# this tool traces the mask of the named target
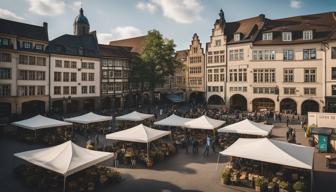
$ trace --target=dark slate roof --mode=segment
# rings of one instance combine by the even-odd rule
[[[126,58],[130,58],[131,56],[131,51],[132,47],[116,46],[109,45],[105,45],[99,44],[100,53],[102,57],[111,57]]]
[[[226,22],[225,25],[225,33],[227,37],[227,43],[230,44],[240,43],[245,42],[249,42],[254,41],[264,24],[265,18],[264,19],[265,16],[261,14],[260,16],[244,19],[239,21],[231,22]],[[241,36],[240,41],[236,42],[234,40],[234,34],[241,34]],[[220,20],[215,21],[220,23]]]
[[[52,40],[49,44],[49,50],[51,53],[60,54],[79,56],[92,57],[100,57],[100,54],[97,40],[95,34],[89,33],[91,34],[79,35],[72,35],[66,34]],[[82,49],[83,53],[84,54],[80,54],[80,53]]]
[[[112,41],[110,41],[109,45],[119,46],[123,46],[132,47],[132,52],[141,53],[145,40],[146,36],[141,36],[132,38],[118,40]]]
[[[277,45],[286,44],[291,44],[306,43],[319,42],[327,40],[330,38],[335,40],[335,36],[333,34],[336,29],[336,12],[326,12],[328,13],[323,13],[307,15],[278,19],[273,20],[269,19],[266,19],[264,26],[261,32],[258,36],[254,44],[259,45],[268,45],[279,44]],[[303,40],[302,36],[304,30],[313,30],[313,40]],[[282,32],[292,32],[292,41],[285,41],[287,42],[282,41]],[[267,32],[273,32],[273,40],[265,41],[262,40],[262,34]]]
[[[47,23],[43,24],[46,26],[40,26],[23,23],[8,20],[4,19],[0,19],[0,33],[8,34],[26,38],[39,40],[42,41],[48,41],[48,34]]]

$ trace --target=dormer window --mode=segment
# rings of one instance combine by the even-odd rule
[[[285,41],[292,41],[292,32],[282,32],[282,40]]]
[[[216,40],[215,42],[215,46],[218,47],[222,46],[221,45],[221,40]]]
[[[35,44],[35,49],[38,50],[42,51],[44,47],[44,45],[40,44]]]
[[[273,33],[271,32],[267,32],[269,33],[263,33],[262,38],[264,40],[272,40],[273,38]]]
[[[30,42],[23,42],[23,47],[26,49],[31,49],[32,47],[32,43]]]
[[[311,30],[305,30],[307,31],[303,31],[303,40],[312,40],[313,38],[313,31]]]
[[[235,35],[234,33],[234,41],[237,42],[241,40],[241,34],[240,33],[236,33]]]

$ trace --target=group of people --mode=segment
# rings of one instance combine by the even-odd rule
[[[190,147],[191,149],[192,154],[198,154],[200,145],[203,145],[203,142],[201,142],[198,140],[193,136],[186,135],[182,146],[185,148],[185,152],[188,153],[189,153]],[[209,156],[210,148],[212,149],[213,153],[216,153],[216,147],[218,143],[218,139],[215,137],[210,137],[210,135],[207,135],[204,141],[204,148],[203,155],[205,156]]]

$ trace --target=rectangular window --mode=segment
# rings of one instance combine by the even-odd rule
[[[89,81],[94,81],[94,73],[88,73],[89,77],[89,79],[88,77]]]
[[[54,72],[54,81],[56,82],[60,82],[62,78],[62,73],[60,72]]]
[[[82,72],[81,75],[81,80],[83,81],[87,81],[87,73]]]
[[[59,86],[55,86],[54,89],[54,95],[61,95],[61,87]]]
[[[290,88],[286,87],[288,88],[285,87],[284,90],[284,94],[289,95],[295,95],[296,88]]]
[[[336,80],[336,67],[332,67],[331,70],[331,78],[332,80]]]
[[[275,51],[273,50],[253,50],[252,53],[252,59],[255,60],[275,60]]]
[[[69,95],[70,94],[69,90],[69,86],[64,86],[63,89],[63,95]]]
[[[30,42],[23,42],[23,48],[28,49],[32,49],[32,43]]]
[[[12,54],[8,53],[1,52],[0,55],[0,62],[11,62],[11,55]]]
[[[220,47],[221,45],[221,40],[216,40],[215,43],[215,47]]]
[[[285,50],[283,53],[283,59],[286,60],[293,60],[294,58],[294,51],[292,50]]]
[[[303,59],[305,60],[316,59],[316,49],[303,49]]]
[[[35,44],[35,49],[41,51],[44,49],[44,45],[40,44]]]
[[[304,94],[307,95],[316,95],[316,88],[304,88]]]
[[[55,60],[55,67],[60,68],[62,68],[62,60]]]
[[[9,68],[0,68],[0,79],[11,79],[11,69]]]
[[[282,81],[287,82],[294,82],[294,69],[284,69],[284,80]]]
[[[70,68],[70,61],[64,61],[64,68]]]
[[[89,86],[89,93],[95,93],[95,86]]]
[[[273,39],[273,35],[272,32],[268,32],[270,33],[263,33],[262,38],[264,40],[272,40]]]
[[[69,72],[64,72],[63,75],[63,82],[69,82],[70,78]]]
[[[336,96],[336,85],[332,85],[332,95],[335,96]]]
[[[336,47],[332,47],[331,50],[331,59],[336,59]]]
[[[316,69],[304,69],[304,82],[316,82]]]
[[[77,68],[77,62],[73,61],[71,61],[71,68]]]
[[[71,89],[71,93],[72,95],[76,95],[77,93],[77,87],[76,86],[72,86]]]
[[[303,31],[303,40],[312,40],[313,38],[313,31],[311,30],[306,30],[308,31]]]
[[[256,83],[275,82],[275,69],[255,69],[253,70],[254,82]]]
[[[235,42],[240,41],[241,35],[240,33],[236,33],[238,34],[234,34],[234,41],[237,41]]]
[[[71,73],[71,82],[76,82],[77,80],[77,74],[75,73]]]
[[[36,57],[36,65],[42,66],[46,66],[46,58],[42,57]]]
[[[212,59],[213,57],[212,56],[208,56],[208,63],[212,63]]]
[[[292,32],[282,32],[282,41],[292,41]]]
[[[37,95],[45,95],[45,86],[37,86]]]
[[[82,86],[81,88],[82,94],[87,94],[87,86]]]
[[[10,86],[11,87],[9,84],[0,84],[0,96],[10,96],[11,94]]]

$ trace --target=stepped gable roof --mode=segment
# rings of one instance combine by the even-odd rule
[[[104,57],[114,57],[125,58],[129,58],[131,57],[131,53],[132,47],[119,46],[107,45],[99,44],[99,48],[101,56]]]
[[[124,39],[112,41],[111,40],[109,44],[115,46],[121,46],[132,47],[132,50],[130,51],[137,53],[141,53],[141,51],[143,47],[145,40],[146,36],[140,36],[131,38],[125,39]]]
[[[79,56],[92,57],[100,57],[100,53],[98,45],[97,39],[94,33],[89,33],[91,34],[79,35],[72,35],[66,34],[56,38],[49,42],[49,50],[51,53],[60,54]]]
[[[272,20],[271,19],[267,19],[261,32],[258,36],[254,44],[258,45],[291,44],[306,43],[319,42],[324,41],[330,39],[336,39],[336,34],[334,33],[336,30],[336,12],[328,12],[324,13],[315,14],[299,16],[285,18]],[[312,29],[313,33],[313,40],[303,40],[303,31]],[[282,32],[292,32],[292,41],[282,41]],[[262,33],[266,33],[271,31],[273,34],[273,40],[262,40]]]
[[[23,23],[18,22],[4,19],[0,19],[0,33],[8,34],[26,38],[39,40],[42,41],[47,41],[49,40],[48,36],[47,23],[44,23],[44,26],[40,26]]]

